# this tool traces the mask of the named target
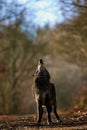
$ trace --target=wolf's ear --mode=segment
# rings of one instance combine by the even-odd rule
[[[44,64],[43,60],[41,58],[39,61],[39,64]]]

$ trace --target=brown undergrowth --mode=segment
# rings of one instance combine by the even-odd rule
[[[54,115],[51,115],[52,117],[53,124],[52,125],[48,125],[47,122],[47,116],[48,115],[44,114],[43,119],[41,124],[39,126],[36,122],[37,120],[37,116],[35,115],[0,115],[0,130],[19,130],[19,129],[27,127],[27,130],[30,130],[30,128],[34,128],[32,129],[38,128],[47,129],[49,130],[50,128],[57,129],[55,128],[60,128],[61,130],[66,128],[66,130],[71,129],[69,130],[73,129],[74,130],[75,128],[77,129],[78,127],[78,130],[81,126],[81,129],[85,129],[86,130],[87,128],[86,126],[87,122],[87,110],[76,110],[71,112],[67,112],[63,113],[65,112],[59,114],[61,117],[63,122],[60,124],[61,123],[56,123],[56,119]]]

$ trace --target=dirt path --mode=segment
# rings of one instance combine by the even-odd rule
[[[18,130],[87,130],[87,126],[85,125],[81,126],[77,126],[73,127],[50,127],[52,126],[48,127],[35,127],[33,128],[25,126],[27,127],[19,127],[15,129]]]
[[[61,123],[56,123],[56,119],[55,119],[54,115],[52,115],[52,119],[53,123],[52,125],[48,125],[47,122],[47,115],[45,115],[43,116],[43,120],[41,125],[37,125],[36,120],[36,118],[37,120],[36,115],[19,115],[21,116],[15,115],[10,115],[8,116],[4,115],[0,116],[0,130],[32,130],[30,129],[35,130],[52,130],[50,129],[55,130],[87,130],[87,111],[76,111],[78,112],[73,112],[65,114],[60,114],[61,117],[63,121],[63,123],[59,124]]]

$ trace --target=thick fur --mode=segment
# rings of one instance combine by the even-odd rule
[[[45,106],[47,110],[48,114],[48,124],[51,124],[52,123],[50,114],[52,110],[52,107],[54,112],[54,113],[58,121],[62,121],[61,120],[58,114],[57,115],[56,107],[57,109],[56,96],[55,87],[53,83],[50,83],[49,78],[50,77],[49,74],[46,69],[39,69],[38,74],[34,77],[34,81],[33,90],[34,96],[37,103],[38,117],[38,123],[41,123],[42,119],[43,111],[43,106]]]

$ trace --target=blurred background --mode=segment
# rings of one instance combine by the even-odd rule
[[[58,109],[59,110],[78,109],[78,108],[87,109],[87,0],[29,0],[0,0],[0,114],[23,114],[27,113],[30,114],[36,112],[36,104],[33,97],[32,92],[33,78],[33,74],[37,66],[38,60],[42,57],[49,72],[51,76],[51,81],[55,84],[56,90]]]

